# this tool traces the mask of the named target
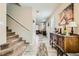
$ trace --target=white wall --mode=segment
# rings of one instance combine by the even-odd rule
[[[71,4],[69,3],[62,3],[60,7],[56,10],[54,14],[53,13],[51,17],[54,16],[56,21],[58,21],[56,23],[56,27],[57,27],[59,22],[60,22],[59,14],[68,6]]]
[[[57,22],[54,16],[52,16],[50,20],[50,29],[51,33],[55,33],[56,24]]]
[[[9,17],[7,17],[7,21],[9,21],[7,23],[9,28],[11,29],[22,37],[24,37],[22,38],[28,42],[31,42],[32,40],[32,33],[33,35],[32,27],[33,23],[32,14],[32,8],[28,7],[24,7],[20,6],[22,7],[15,5],[17,4],[8,4],[7,7],[8,5],[7,9],[7,13],[20,23],[24,26],[30,30],[31,31],[28,31],[26,30],[15,22]]]
[[[6,43],[6,4],[2,3],[0,3],[0,45]]]
[[[54,33],[54,28],[57,27],[59,22],[60,22],[59,18],[59,14],[71,3],[62,3],[60,7],[58,8],[57,9],[54,13],[51,14],[50,18],[48,18],[48,21],[46,22],[46,26],[47,36],[49,40],[50,38],[50,33]],[[48,25],[49,22],[49,27]],[[51,25],[52,25],[52,26],[51,27]]]
[[[50,17],[48,20],[51,20],[54,22],[53,23],[56,22],[55,24],[54,24],[57,28],[59,21],[60,23],[59,14],[69,5],[71,4],[69,3],[62,3],[60,7],[58,8],[57,9]],[[54,20],[56,21],[53,21],[53,19],[55,19]],[[50,24],[51,22],[52,21],[49,22]]]
[[[75,33],[78,34],[79,34],[79,3],[75,3],[74,6],[74,19],[77,24],[77,28],[75,28]]]
[[[50,35],[51,29],[50,31],[50,26],[51,24],[49,19],[46,23],[46,28],[47,38],[50,39]],[[48,25],[49,22],[49,27]]]

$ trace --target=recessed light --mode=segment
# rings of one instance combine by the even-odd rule
[[[38,13],[39,13],[39,10],[35,11]]]

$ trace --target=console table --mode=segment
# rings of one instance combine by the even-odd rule
[[[67,53],[79,53],[79,35],[70,35],[68,36],[55,33],[51,33],[50,35],[51,39],[50,40],[50,44],[53,46],[55,42],[55,45],[59,46],[62,50],[63,49],[64,52]]]

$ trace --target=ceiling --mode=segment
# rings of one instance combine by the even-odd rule
[[[50,15],[55,12],[57,8],[62,4],[59,3],[20,3],[21,6],[28,7],[32,7],[32,8],[36,13],[36,19],[37,23],[44,22],[45,22]]]

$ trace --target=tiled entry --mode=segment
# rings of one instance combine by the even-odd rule
[[[36,44],[35,45],[30,44],[30,45],[27,47],[23,54],[22,54],[22,56],[37,56],[38,55],[38,56],[57,56],[57,53],[56,50],[49,45],[49,40],[47,39],[48,38],[42,35],[37,35],[35,36],[36,37]],[[41,47],[41,50],[40,50]],[[43,50],[41,51],[41,50]],[[43,52],[42,52],[43,51]]]

